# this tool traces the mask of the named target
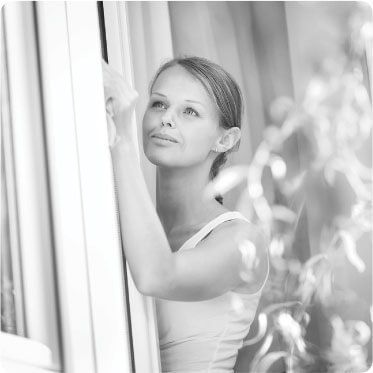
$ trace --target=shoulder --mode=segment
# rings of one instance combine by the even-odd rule
[[[211,241],[219,242],[227,248],[238,249],[241,264],[240,269],[241,277],[243,281],[237,288],[241,292],[254,293],[260,290],[264,285],[269,269],[269,245],[270,241],[269,236],[262,227],[243,219],[236,218],[225,222],[221,224],[211,233],[210,237]],[[233,249],[232,253],[237,251]]]
[[[269,243],[269,236],[263,228],[258,225],[251,222],[242,218],[235,217],[222,223],[214,229],[211,233],[211,238],[217,236],[225,236],[227,239],[232,240],[239,242],[243,240],[249,240],[258,245],[264,248],[268,247]]]
[[[265,269],[262,267],[267,267],[268,255],[270,240],[269,236],[263,228],[256,224],[244,219],[235,217],[234,219],[227,220],[220,224],[212,230],[206,239],[207,242],[214,243],[219,243],[219,246],[236,249],[238,248],[243,260],[246,258],[255,256],[256,262],[261,264],[261,269]]]

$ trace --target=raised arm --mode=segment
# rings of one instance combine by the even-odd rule
[[[256,228],[243,221],[232,221],[224,223],[219,227],[195,249],[172,253],[167,237],[148,192],[137,158],[129,122],[137,95],[120,76],[104,64],[105,94],[108,110],[112,116],[120,139],[111,149],[115,179],[117,187],[121,227],[125,256],[130,268],[136,286],[143,294],[172,300],[189,301],[208,299],[220,295],[229,290],[239,287],[245,286],[248,292],[258,290],[265,277],[267,266],[266,242]],[[249,266],[242,251],[242,244],[245,240],[253,243],[255,247],[255,258]],[[242,276],[243,271],[247,276]]]

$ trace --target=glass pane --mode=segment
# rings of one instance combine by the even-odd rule
[[[8,333],[17,334],[17,326],[15,312],[15,303],[13,277],[13,272],[11,266],[11,260],[10,239],[8,210],[7,193],[5,183],[6,176],[5,174],[4,163],[3,140],[1,146],[2,151],[1,160],[1,179],[3,183],[1,191],[1,203],[2,207],[1,214],[1,290],[1,330]]]
[[[3,38],[1,45],[1,79],[3,83],[1,87],[1,160],[1,241],[1,330],[8,333],[24,336],[24,323],[23,298],[21,286],[21,275],[17,239],[16,210],[14,181],[13,170],[10,129],[9,99],[7,81],[7,73],[5,49],[5,43]],[[2,33],[4,37],[4,29]]]

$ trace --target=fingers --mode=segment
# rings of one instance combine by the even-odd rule
[[[107,130],[109,147],[112,148],[120,141],[121,137],[119,136],[118,136],[116,127],[111,116],[107,114],[106,116],[107,122]]]
[[[123,77],[103,60],[101,60],[102,66],[104,86],[104,91],[106,107],[106,111],[110,116],[114,117],[118,114],[133,110],[138,97],[138,94]]]

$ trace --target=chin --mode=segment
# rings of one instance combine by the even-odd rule
[[[175,153],[169,150],[165,151],[164,149],[155,149],[151,147],[149,149],[149,147],[143,150],[147,159],[153,164],[157,166],[166,166],[170,167],[175,166]]]

